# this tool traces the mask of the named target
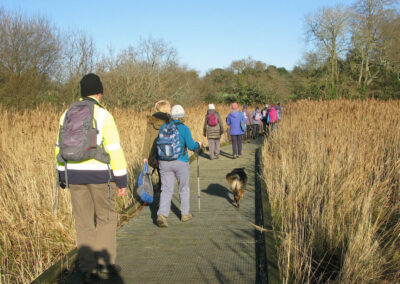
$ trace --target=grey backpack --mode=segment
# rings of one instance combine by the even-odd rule
[[[64,118],[63,125],[59,132],[59,145],[60,151],[57,157],[58,162],[65,163],[66,161],[79,162],[91,159],[95,159],[107,164],[110,162],[110,158],[104,147],[102,141],[100,146],[97,143],[97,137],[98,131],[96,121],[94,118],[94,105],[97,104],[101,107],[96,101],[90,98],[85,98],[84,100],[73,103],[67,111]]]

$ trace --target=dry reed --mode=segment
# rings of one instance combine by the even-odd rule
[[[370,283],[395,282],[400,279],[400,251],[399,247],[400,225],[399,219],[400,119],[400,102],[396,101],[383,102],[374,100],[364,101],[337,100],[325,102],[300,101],[287,107],[278,129],[274,132],[263,146],[264,174],[272,207],[278,238],[280,269],[286,283]]]
[[[47,106],[18,113],[0,107],[0,226],[0,283],[29,283],[61,257],[74,248],[75,244],[74,222],[71,210],[70,198],[68,190],[59,190],[58,207],[56,217],[52,213],[52,204],[54,197],[55,171],[54,153],[58,122],[61,112]],[[118,126],[121,142],[128,164],[128,180],[130,192],[134,190],[138,172],[141,166],[141,152],[146,125],[145,121],[146,117],[151,112],[138,112],[133,110],[119,109],[111,109],[112,113]],[[207,108],[206,104],[192,108],[186,109],[186,124],[190,127],[194,139],[206,144],[206,138],[202,136],[204,119]],[[133,203],[132,194],[119,201],[117,206],[119,211]],[[225,106],[216,106],[222,117],[227,115],[229,108]],[[222,140],[227,139],[225,134]]]

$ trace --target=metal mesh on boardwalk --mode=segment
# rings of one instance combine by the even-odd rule
[[[243,148],[243,156],[238,159],[231,159],[222,154],[218,160],[211,160],[200,156],[201,212],[197,207],[197,171],[195,162],[191,164],[191,211],[194,215],[193,219],[187,222],[180,222],[179,199],[176,186],[171,213],[167,219],[169,228],[158,228],[155,222],[156,209],[147,207],[142,210],[140,214],[118,231],[117,263],[122,266],[121,277],[125,283],[256,283],[256,232],[254,227],[255,219],[254,162],[255,151],[259,144],[246,144]],[[224,176],[235,167],[245,167],[249,178],[248,185],[239,209],[232,204],[233,198]],[[231,147],[227,146],[221,150],[227,153],[231,153]]]

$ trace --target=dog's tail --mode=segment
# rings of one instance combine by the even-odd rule
[[[241,186],[240,177],[238,174],[235,174],[236,177],[232,180],[232,190],[238,192]]]

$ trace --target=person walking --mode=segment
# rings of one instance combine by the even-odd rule
[[[143,159],[148,161],[148,163],[152,168],[156,170],[159,178],[158,187],[158,192],[162,191],[161,190],[161,181],[159,168],[159,164],[157,159],[156,146],[156,142],[158,135],[160,129],[163,124],[171,120],[170,114],[171,108],[169,101],[165,100],[161,100],[155,103],[155,113],[147,116],[147,123],[144,142],[143,145],[142,155]]]
[[[81,97],[80,101],[75,103],[61,116],[59,124],[60,130],[57,140],[56,151],[57,168],[60,182],[67,183],[70,189],[72,208],[75,221],[79,268],[86,283],[91,283],[99,274],[106,275],[119,272],[120,267],[115,265],[116,253],[116,243],[117,213],[115,207],[117,191],[119,197],[125,195],[127,184],[127,167],[117,128],[112,116],[100,103],[103,96],[103,88],[101,80],[96,74],[91,73],[84,76],[80,81]],[[85,132],[70,132],[80,126],[84,130],[89,117],[93,119],[88,123],[96,126],[90,137],[92,154],[88,159],[77,161],[72,158],[65,159],[71,154],[65,150],[69,142],[76,140],[76,135],[86,136]],[[88,114],[90,107],[93,114]],[[86,116],[84,121],[80,115]],[[84,122],[78,126],[78,121]],[[76,107],[79,103],[80,107]]]
[[[277,111],[280,117],[282,114],[282,110],[280,104],[280,102],[278,102],[276,106],[275,107],[275,108]]]
[[[246,123],[247,127],[245,133],[244,132],[243,138],[245,142],[250,143],[251,136],[252,130],[252,118],[247,106],[245,105],[244,104],[242,111],[243,114],[246,119]]]
[[[262,116],[261,112],[260,112],[258,107],[257,106],[251,115],[252,121],[252,138],[255,139],[258,137],[260,129],[260,126],[262,122]]]
[[[160,206],[157,215],[157,223],[159,227],[168,227],[167,219],[170,212],[172,196],[174,192],[175,177],[177,179],[179,191],[180,201],[181,221],[184,222],[189,220],[193,217],[190,211],[190,193],[189,180],[190,176],[189,169],[189,158],[187,149],[194,151],[202,147],[201,142],[195,142],[192,137],[191,131],[184,123],[185,111],[181,105],[174,105],[171,110],[171,115],[172,121],[163,125],[160,131],[159,138],[157,139],[165,138],[167,134],[173,137],[179,136],[179,145],[174,145],[172,150],[165,151],[162,147],[164,147],[162,143],[158,144],[157,149],[160,171],[162,188],[161,188]],[[178,152],[176,159],[168,157],[166,154]],[[169,131],[163,131],[167,129]]]
[[[268,134],[271,134],[272,132],[276,127],[277,123],[280,119],[279,113],[272,104],[268,112],[267,119],[268,130]]]
[[[226,122],[229,127],[230,125],[230,135],[232,140],[233,156],[234,159],[241,157],[242,153],[242,137],[244,133],[241,126],[242,122],[246,123],[247,121],[243,114],[239,109],[238,102],[233,102],[231,108],[232,108],[231,112],[227,115]]]
[[[263,131],[264,135],[267,135],[268,128],[266,127],[268,126],[267,121],[269,109],[270,108],[268,104],[265,104],[265,106],[261,111],[262,117]]]
[[[224,131],[223,123],[218,112],[215,109],[215,104],[209,104],[207,113],[205,117],[204,125],[203,130],[203,136],[207,137],[208,141],[210,158],[211,160],[219,158],[220,150],[220,138]]]

